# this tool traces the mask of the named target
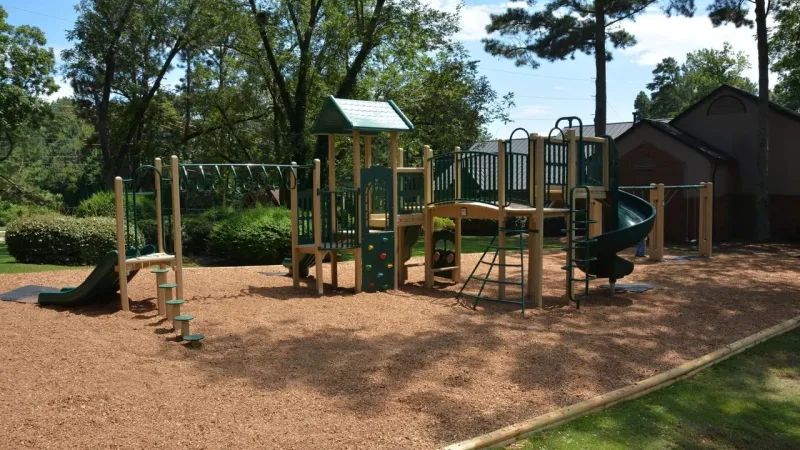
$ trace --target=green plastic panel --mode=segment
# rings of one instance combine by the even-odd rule
[[[378,292],[395,288],[395,273],[397,261],[395,253],[395,244],[392,171],[388,168],[382,167],[372,167],[361,170],[362,192],[361,200],[362,204],[362,292]],[[387,220],[387,230],[370,230],[368,224],[370,213],[385,213]],[[372,211],[368,210],[368,204],[372,205]]]

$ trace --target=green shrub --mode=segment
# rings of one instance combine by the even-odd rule
[[[434,217],[433,224],[434,231],[455,230],[455,224],[454,220],[450,218]]]
[[[209,249],[212,256],[221,258],[231,263],[244,264],[279,264],[285,256],[290,255],[291,245],[291,222],[289,209],[281,208],[256,208],[239,213],[216,224],[211,232],[209,242]]]
[[[115,229],[115,219],[100,217],[86,218],[79,218],[57,215],[22,217],[9,225],[5,237],[9,252],[18,262],[40,264],[81,265],[92,265],[97,263],[107,252],[116,248]]]
[[[115,217],[115,193],[108,191],[102,191],[94,194],[90,197],[80,202],[76,210],[76,216],[81,217]],[[136,202],[137,221],[140,220],[155,219],[155,207],[153,198],[148,196],[136,195]],[[133,205],[133,195],[128,194],[128,204]]]
[[[55,215],[57,212],[40,206],[22,205],[6,201],[0,200],[0,226],[6,226],[13,221],[20,218],[35,215],[46,215],[50,214]]]
[[[200,214],[182,216],[183,249],[188,254],[200,255],[208,253],[211,232],[218,223],[234,216],[237,212],[232,208],[219,207],[211,209]]]

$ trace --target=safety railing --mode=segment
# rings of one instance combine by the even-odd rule
[[[319,194],[321,202],[321,223],[322,245],[323,249],[339,248],[337,249],[355,248],[359,246],[360,201],[360,193],[358,189],[352,188],[340,188],[336,190],[320,190]],[[331,208],[332,202],[335,207]]]
[[[398,173],[398,214],[407,214],[422,213],[424,202],[424,178],[423,173]]]
[[[313,200],[314,194],[312,189],[298,191],[297,196],[297,215],[298,245],[314,244],[314,227],[313,204]]]
[[[584,157],[578,170],[578,184],[586,186],[604,186],[604,166],[607,162],[604,159],[604,142],[594,140],[588,143],[585,139],[583,143],[584,153]]]
[[[457,166],[460,173],[460,185],[455,200],[484,203],[496,205],[498,201],[499,177],[499,168],[498,155],[494,153],[469,151],[452,153],[451,155],[457,155]],[[437,199],[434,195],[434,204]]]
[[[506,171],[505,179],[506,199],[505,206],[509,206],[511,203],[515,203],[529,205],[531,199],[530,192],[532,188],[531,180],[529,179],[530,169],[529,165],[532,160],[528,154],[507,152],[505,155],[506,159],[505,171]]]

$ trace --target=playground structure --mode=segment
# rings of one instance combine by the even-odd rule
[[[520,304],[524,312],[526,301],[542,307],[543,251],[543,228],[546,218],[566,217],[567,221],[566,289],[568,298],[578,304],[588,295],[589,281],[596,277],[609,278],[613,282],[631,273],[634,265],[616,254],[647,237],[655,220],[655,209],[649,202],[618,190],[616,149],[610,137],[583,137],[579,118],[562,118],[547,137],[525,132],[528,144],[526,153],[511,152],[510,141],[498,141],[497,153],[459,150],[434,154],[430,147],[424,146],[423,167],[403,167],[403,155],[397,144],[398,133],[413,131],[413,126],[393,102],[374,102],[328,98],[312,127],[314,135],[328,135],[328,184],[323,188],[321,162],[314,160],[311,189],[292,191],[292,247],[291,270],[294,286],[298,286],[302,265],[314,263],[316,293],[323,294],[324,283],[321,263],[328,254],[331,262],[331,286],[338,287],[337,263],[342,252],[353,253],[355,261],[355,292],[391,290],[406,281],[407,263],[421,226],[425,235],[425,287],[433,287],[435,277],[443,275],[458,283],[461,279],[461,220],[469,218],[498,220],[498,235],[486,251],[494,250],[492,261],[480,261],[490,266],[487,276],[476,276],[474,269],[465,285],[474,280],[482,283],[478,294],[459,293],[474,300],[473,306],[483,299]],[[452,264],[437,264],[433,217],[451,217],[455,223]],[[337,188],[336,171],[337,152],[336,137],[344,135],[352,138],[353,181],[351,187]],[[388,167],[373,166],[373,137],[382,132],[389,132]],[[524,254],[527,249],[527,264],[519,263],[521,280],[512,282],[506,278],[506,253],[513,250]],[[504,296],[508,283],[521,286],[522,298],[510,300]],[[515,248],[507,243],[508,234],[529,234],[526,250],[520,237]],[[526,229],[508,228],[505,221],[513,217],[526,219]],[[486,283],[499,285],[497,299],[481,295]],[[362,138],[365,151],[363,169],[361,165]],[[496,267],[497,279],[489,276]],[[558,126],[565,122],[566,132]]]
[[[684,243],[690,244],[696,243],[697,252],[700,257],[710,258],[712,254],[713,220],[713,183],[702,182],[695,185],[665,185],[661,182],[643,186],[620,186],[621,190],[627,191],[644,198],[645,193],[649,193],[649,201],[656,210],[656,218],[654,226],[647,240],[647,255],[651,261],[663,261],[665,251],[665,227],[667,215],[665,209],[679,193],[683,194],[683,199],[685,203],[685,234]]]
[[[119,290],[121,310],[129,311],[128,281],[146,267],[156,275],[158,313],[166,317],[186,340],[202,340],[202,335],[189,335],[190,315],[181,314],[184,297],[181,209],[191,210],[192,198],[212,197],[233,187],[240,192],[267,192],[272,199],[277,189],[289,190],[291,214],[291,257],[287,261],[295,288],[311,266],[315,266],[315,292],[324,294],[323,261],[329,256],[332,287],[338,288],[338,264],[344,252],[354,254],[355,293],[393,290],[407,281],[412,247],[424,232],[424,287],[432,288],[436,277],[462,282],[461,223],[462,219],[496,219],[499,230],[457,295],[478,303],[483,300],[501,302],[542,307],[544,220],[562,217],[566,219],[566,295],[578,305],[588,296],[591,279],[608,278],[612,284],[633,271],[633,263],[616,255],[650,236],[651,258],[663,258],[663,212],[665,188],[699,188],[698,239],[701,255],[711,255],[712,183],[679,187],[657,185],[625,188],[649,190],[650,202],[619,189],[617,177],[618,156],[611,137],[583,137],[580,118],[561,118],[547,137],[516,129],[508,140],[497,140],[497,152],[461,151],[434,153],[428,145],[423,148],[422,167],[407,167],[405,154],[398,146],[398,133],[413,131],[413,126],[394,103],[328,98],[312,127],[312,134],[328,136],[327,184],[323,187],[323,172],[319,159],[311,165],[182,163],[173,154],[168,171],[163,170],[160,158],[135,170],[130,179],[115,178],[116,246],[80,287],[40,295],[40,304],[75,305],[88,303]],[[353,178],[349,186],[336,186],[337,136],[351,137]],[[137,197],[153,197],[157,242],[145,245],[140,237]],[[389,137],[383,165],[373,165],[373,138],[388,131]],[[454,231],[434,233],[434,217],[453,218]],[[516,132],[526,133],[526,152],[512,151],[511,142]],[[519,299],[506,296],[507,285],[520,287]],[[466,292],[471,281],[481,283],[477,293]],[[519,269],[518,279],[509,279],[507,268]],[[487,284],[497,286],[496,295],[484,294]],[[520,255],[519,263],[507,262],[507,254]],[[489,266],[486,275],[476,272],[481,265]],[[174,272],[174,282],[168,282],[169,271]],[[513,217],[517,226],[508,223]],[[364,143],[363,168],[361,152]]]

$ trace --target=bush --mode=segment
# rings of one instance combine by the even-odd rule
[[[212,256],[223,258],[230,263],[245,264],[279,264],[285,256],[289,255],[291,250],[291,222],[289,210],[284,208],[256,208],[239,213],[216,224],[210,234],[209,247]]]
[[[94,194],[90,197],[80,202],[76,210],[76,217],[115,217],[115,193],[108,191],[102,191]],[[137,220],[155,219],[155,206],[153,198],[140,195],[136,197],[136,206]],[[128,204],[133,205],[133,194],[128,194]]]
[[[111,218],[79,218],[57,215],[27,217],[19,219],[9,224],[5,237],[9,252],[18,262],[40,264],[79,265],[92,265],[97,263],[107,252],[116,248],[115,229],[115,220]]]
[[[22,205],[6,201],[0,200],[0,226],[5,226],[17,219],[34,215],[40,215],[57,214],[55,211],[39,206]]]
[[[450,218],[434,217],[433,224],[434,231],[455,230],[455,224],[454,220]]]
[[[204,212],[200,214],[183,216],[182,221],[183,245],[184,251],[188,254],[198,255],[208,253],[209,249],[209,243],[211,232],[218,223],[234,216],[236,213],[234,209],[229,207],[227,208],[219,207]]]

